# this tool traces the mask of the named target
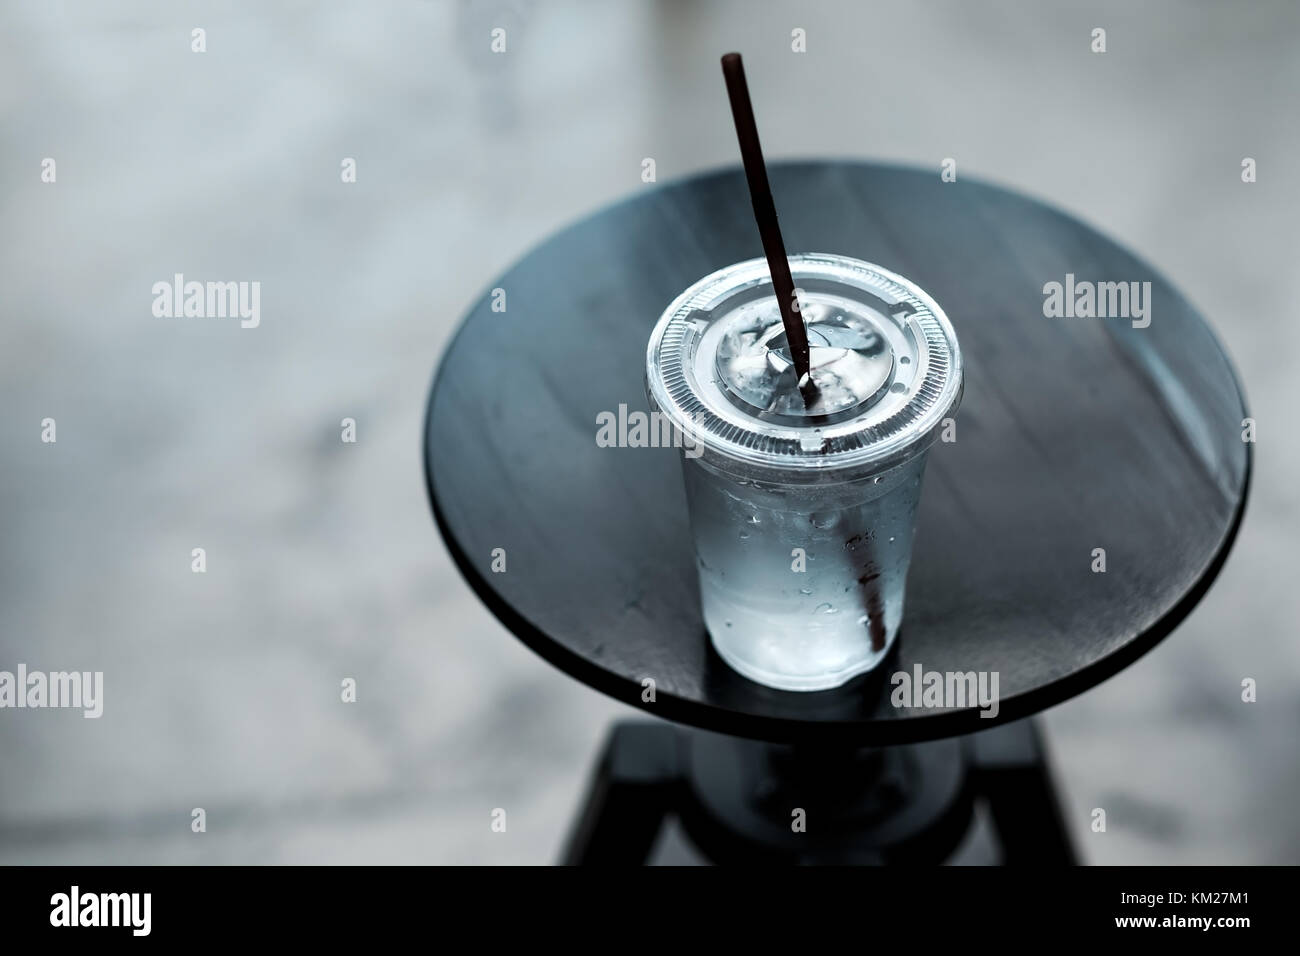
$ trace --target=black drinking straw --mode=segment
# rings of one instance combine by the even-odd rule
[[[794,286],[763,159],[741,56],[733,52],[722,56],[721,61],[754,212],[801,392],[811,387],[810,370],[810,356],[805,325],[795,306]]]

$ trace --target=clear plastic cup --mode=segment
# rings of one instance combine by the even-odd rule
[[[962,399],[962,364],[956,336],[939,306],[910,281],[869,263],[834,255],[808,254],[789,258],[810,345],[812,392],[800,393],[765,259],[744,261],[702,279],[671,303],[652,333],[647,354],[647,391],[652,408],[683,434],[685,483],[699,573],[703,619],[717,652],[734,670],[759,683],[785,690],[813,691],[835,687],[875,667],[887,655],[900,627],[917,508],[927,452]]]

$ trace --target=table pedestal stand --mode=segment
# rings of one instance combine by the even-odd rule
[[[942,863],[950,856],[971,826],[976,800],[986,801],[1005,864],[1072,864],[1076,861],[1049,772],[1038,726],[1031,720],[1023,720],[964,737],[914,744],[873,748],[785,746],[640,720],[616,723],[603,747],[586,800],[561,861],[568,865],[645,863],[664,821],[674,814],[699,850],[714,863],[886,865]]]

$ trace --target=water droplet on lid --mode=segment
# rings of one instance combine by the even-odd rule
[[[732,627],[732,621],[728,620],[725,621],[725,626],[729,628]]]
[[[800,593],[806,595],[810,595],[813,593],[813,589],[808,587],[800,588]]]
[[[815,608],[815,613],[832,614],[837,613],[837,609],[831,603],[822,603]]]
[[[895,382],[889,390],[895,393],[901,393],[907,390],[907,386],[902,382]]]

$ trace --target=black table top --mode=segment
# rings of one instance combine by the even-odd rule
[[[1251,463],[1242,393],[1223,349],[1199,314],[1151,267],[1091,228],[1037,201],[978,182],[942,183],[937,172],[848,162],[774,164],[770,175],[789,251],[834,252],[874,262],[914,280],[943,306],[957,331],[966,364],[965,394],[954,443],[934,445],[926,475],[897,655],[868,676],[833,691],[798,693],[770,690],[736,675],[715,655],[702,624],[678,450],[597,447],[597,413],[648,409],[642,380],[647,339],[662,310],[689,284],[722,266],[762,254],[739,168],[653,188],[565,229],[532,251],[491,286],[506,291],[506,312],[493,311],[490,290],[472,309],[443,358],[430,398],[425,435],[426,470],[435,517],[457,565],[489,609],[526,644],[580,681],[661,717],[738,735],[785,741],[835,737],[870,744],[922,740],[983,729],[1060,703],[1122,669],[1169,633],[1203,595],[1226,557],[1243,513]],[[996,719],[981,718],[977,709],[894,708],[888,673],[997,671],[1001,701]],[[1045,318],[1044,284],[1150,281],[1151,323],[1144,329],[1123,318]],[[505,550],[506,572],[492,572],[493,549]],[[1106,573],[1093,572],[1096,548],[1105,549]],[[645,679],[654,680],[654,702],[642,700]]]

